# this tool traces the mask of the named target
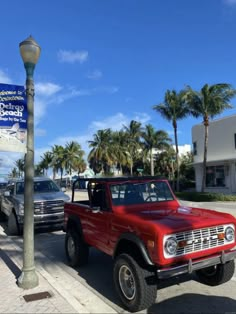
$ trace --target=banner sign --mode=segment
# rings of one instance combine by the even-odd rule
[[[25,153],[26,151],[27,129],[27,115],[28,117],[27,109],[26,92],[24,86],[20,86],[7,84],[0,84],[0,151],[22,152]]]

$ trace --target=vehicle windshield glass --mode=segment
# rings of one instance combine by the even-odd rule
[[[148,181],[146,182],[138,183],[132,182],[128,182],[120,184],[112,184],[110,187],[112,197],[112,201],[113,205],[125,205],[140,204],[151,203],[156,202],[169,201],[174,199],[170,189],[167,183],[163,181]]]
[[[38,181],[34,182],[34,193],[41,193],[56,192],[60,191],[59,187],[51,180],[46,180],[44,181]],[[17,182],[16,185],[16,194],[24,194],[24,182]]]
[[[0,189],[5,189],[7,185],[7,183],[0,183]]]

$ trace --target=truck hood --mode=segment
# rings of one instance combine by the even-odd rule
[[[41,202],[48,201],[61,200],[65,201],[65,202],[70,200],[70,197],[64,193],[62,192],[51,192],[49,193],[35,193],[33,196],[34,202]],[[24,196],[23,194],[21,195],[17,195],[16,198],[20,203],[24,203]]]
[[[179,206],[176,208],[167,208],[163,209],[159,208],[157,210],[153,209],[149,210],[142,210],[138,213],[130,215],[137,215],[138,220],[144,220],[157,228],[162,232],[169,233],[181,231],[201,228],[231,223],[234,223],[236,226],[236,219],[232,215],[211,210],[198,208],[194,208],[183,206]]]

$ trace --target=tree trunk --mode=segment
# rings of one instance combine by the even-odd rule
[[[179,191],[179,155],[178,144],[177,131],[177,127],[176,120],[173,124],[174,130],[175,143],[176,149],[176,162],[177,174],[176,187],[176,191]]]
[[[150,152],[150,160],[151,172],[151,176],[154,176],[154,164],[153,155],[153,151],[151,147]]]
[[[205,121],[204,119],[205,132],[204,145],[204,149],[203,164],[203,168],[202,183],[201,192],[203,192],[205,191],[206,175],[206,168],[207,156],[208,140],[208,129],[209,123],[207,118]]]
[[[130,166],[130,175],[133,176],[133,161],[131,161]]]

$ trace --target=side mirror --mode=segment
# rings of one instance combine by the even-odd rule
[[[4,194],[4,196],[10,196],[10,191],[5,191]]]
[[[62,187],[61,190],[62,192],[66,192],[66,188],[64,187]]]

